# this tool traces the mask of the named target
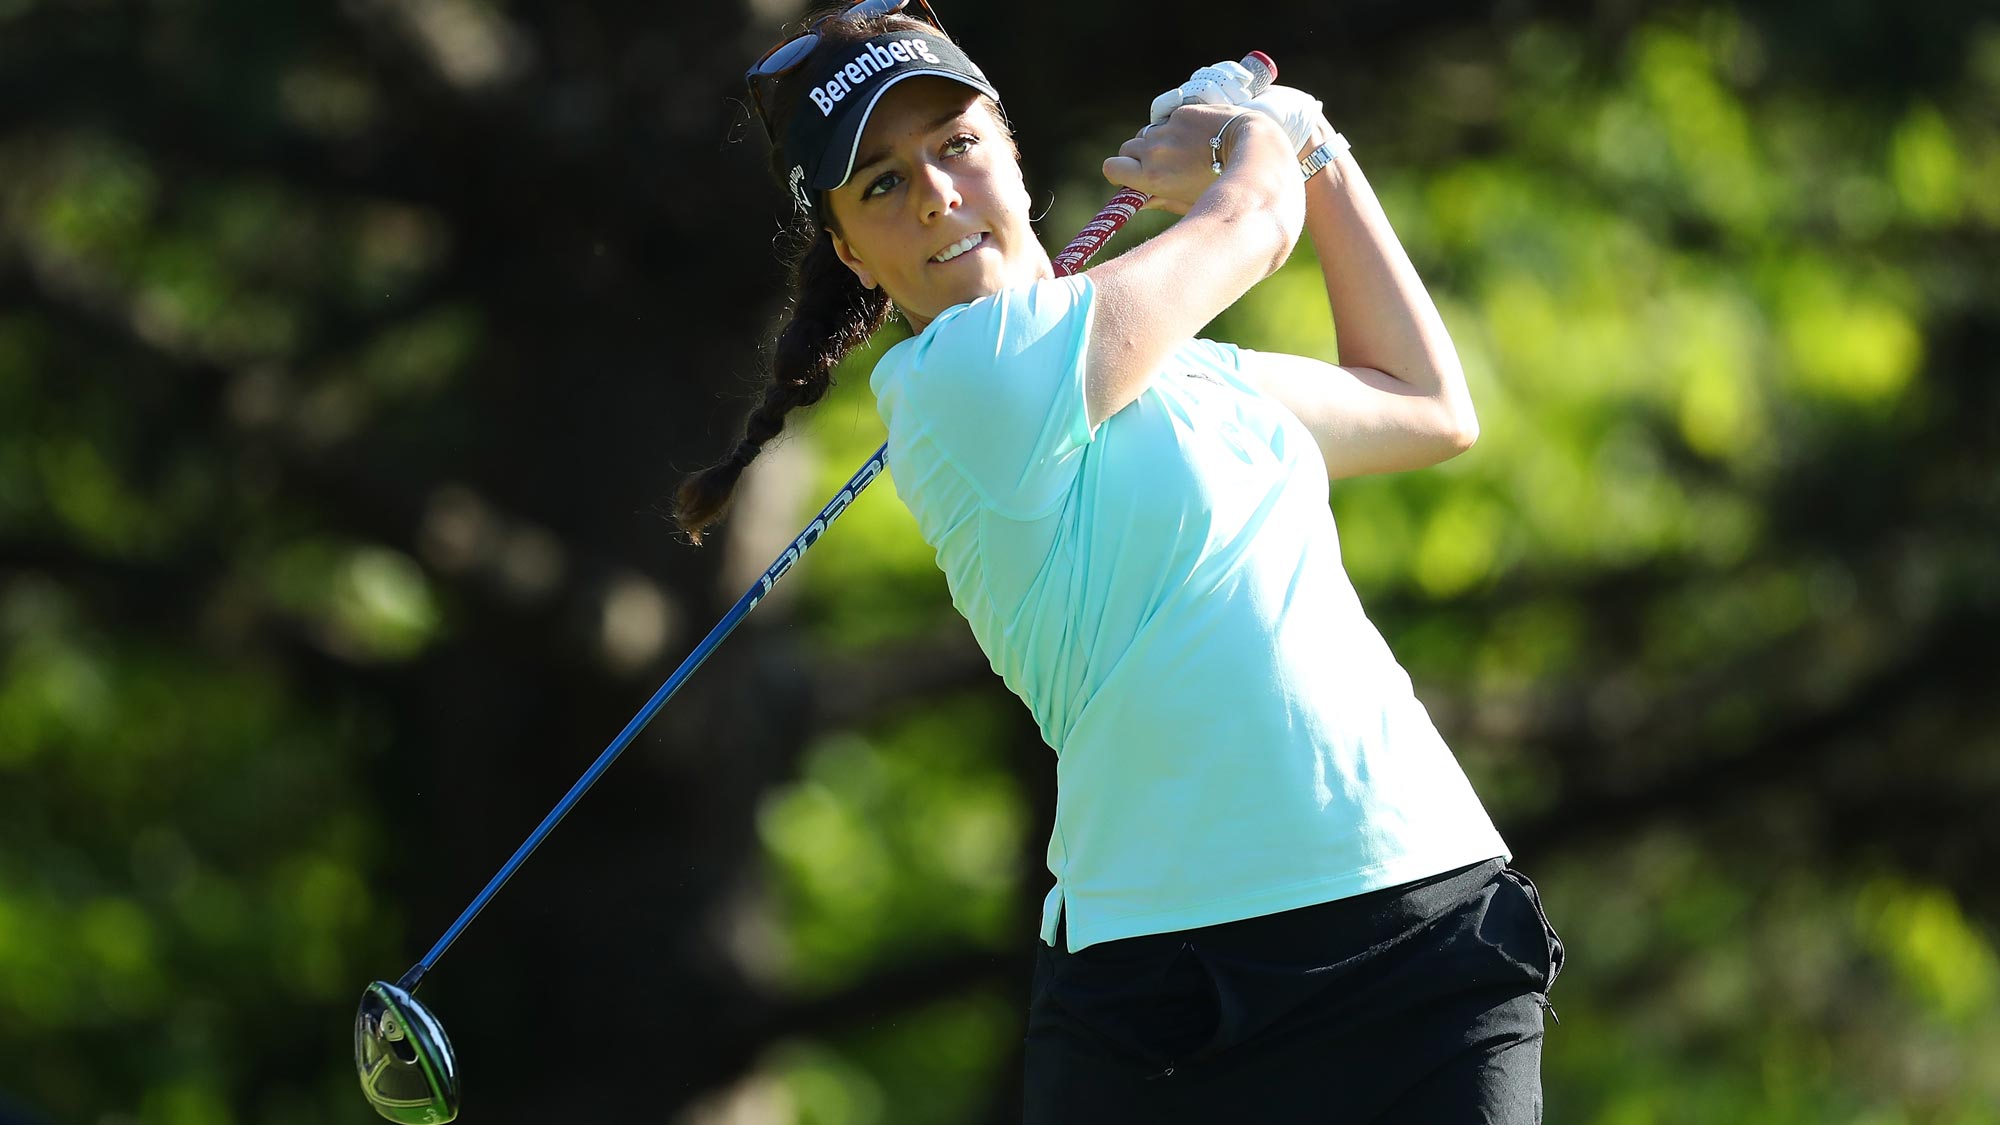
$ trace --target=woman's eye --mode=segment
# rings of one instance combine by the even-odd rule
[[[902,182],[900,176],[893,172],[885,172],[862,189],[861,197],[865,200],[873,198],[891,191]],[[967,133],[953,136],[943,143],[942,150],[943,155],[955,156],[962,155],[979,142],[975,135]]]

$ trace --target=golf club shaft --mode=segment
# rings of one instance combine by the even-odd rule
[[[879,476],[886,465],[886,444],[873,455],[724,616],[619,733],[426,954],[398,982],[398,987],[412,992],[432,966],[537,847],[678,690],[825,531],[828,525],[848,508],[856,496]]]
[[[413,992],[430,969],[529,856],[687,680],[823,534],[827,528],[886,467],[888,447],[885,442],[716,625],[613,740],[432,947],[397,983],[398,987]],[[1072,273],[1131,216],[1129,209],[1068,262],[1055,264],[1058,277]],[[1104,223],[1127,195],[1142,195],[1126,188],[1109,203],[1091,227]],[[1074,242],[1065,254],[1077,248]]]

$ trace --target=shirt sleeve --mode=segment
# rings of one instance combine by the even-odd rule
[[[988,507],[1008,518],[1027,519],[1044,515],[1072,485],[1085,447],[1093,438],[1084,390],[1085,358],[1094,292],[1086,277],[1076,276],[1007,289],[946,311],[919,336],[884,359],[898,366],[875,381],[879,404],[894,443],[927,437]]]

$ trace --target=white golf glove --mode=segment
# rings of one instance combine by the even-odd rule
[[[1284,128],[1295,149],[1303,147],[1316,126],[1324,121],[1321,101],[1297,88],[1273,84],[1253,98],[1251,73],[1234,61],[1224,61],[1195,71],[1187,82],[1156,97],[1151,104],[1151,123],[1163,123],[1175,108],[1189,104],[1231,104],[1262,112],[1276,121]]]

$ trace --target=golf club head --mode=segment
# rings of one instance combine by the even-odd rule
[[[439,1021],[404,988],[378,980],[365,988],[355,1023],[355,1059],[358,1077],[366,1098],[384,1119],[410,1125],[437,1125],[456,1118],[460,1101],[454,1053]]]

